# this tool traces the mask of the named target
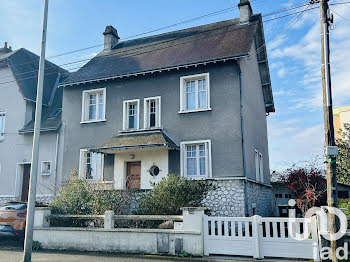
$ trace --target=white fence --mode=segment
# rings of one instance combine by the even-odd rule
[[[300,218],[293,220],[286,218],[263,218],[259,216],[255,216],[248,218],[218,217],[212,217],[204,216],[204,255],[214,254],[244,256],[250,256],[255,258],[274,257],[313,259],[313,245],[318,242],[316,221],[309,219]],[[305,239],[300,241],[295,239],[296,233],[303,235]]]

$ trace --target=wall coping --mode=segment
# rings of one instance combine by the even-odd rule
[[[184,234],[201,235],[201,231],[189,230],[182,230],[160,229],[146,229],[124,228],[116,228],[112,229],[96,228],[85,228],[63,227],[35,227],[34,230],[49,231],[76,231],[97,232],[122,232],[143,233],[155,233],[176,234]]]

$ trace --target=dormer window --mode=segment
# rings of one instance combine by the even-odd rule
[[[191,112],[211,110],[210,105],[210,96],[209,77],[209,73],[204,73],[206,74],[201,74],[189,76],[181,77],[180,80],[180,113],[184,113]]]
[[[102,89],[98,89],[90,90],[83,91],[82,112],[82,122],[92,122],[105,121],[106,90],[107,89],[103,88]]]
[[[161,97],[152,97],[150,98],[145,98],[144,101],[144,127],[145,129],[150,128],[160,128],[161,126]]]

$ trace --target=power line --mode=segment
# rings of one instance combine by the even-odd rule
[[[187,20],[163,27],[149,31],[131,36],[121,39],[121,41],[122,41],[133,38],[139,36],[159,31],[179,25],[184,24],[198,20],[207,17],[219,14],[224,13],[231,10],[238,9],[238,6],[233,6],[235,7],[231,7],[223,9],[207,14]],[[78,52],[83,51],[101,46],[105,45],[103,44],[100,44],[92,46],[83,48],[59,54],[54,56],[48,57],[48,59],[62,56]],[[265,16],[269,16],[298,8],[307,5],[305,4],[301,5],[291,7],[278,10],[271,13],[266,14]],[[28,62],[20,64],[15,64],[18,66],[26,64],[35,63],[33,62]],[[84,59],[86,60],[81,60],[77,62],[82,62],[90,60],[91,59]],[[261,0],[253,0],[251,2],[256,3]],[[68,64],[72,64],[73,63],[67,63],[67,64],[57,65],[60,66],[64,66]],[[36,71],[31,71],[34,72]]]
[[[330,9],[330,10],[340,17],[344,19],[345,20],[350,23],[350,20],[345,17],[342,15],[338,13],[332,9]]]
[[[141,49],[143,49],[146,47],[140,47],[129,50],[125,50],[121,52],[102,56],[99,57],[105,57],[114,56],[117,54],[122,54]],[[291,22],[295,20],[295,18],[289,22],[289,23],[282,33],[277,34],[273,39],[268,42],[269,46],[271,43],[270,42],[276,41],[278,36],[286,31],[291,23]],[[162,50],[170,47],[168,46],[154,50],[141,52],[139,53],[131,53],[131,55],[138,55],[155,51]],[[215,28],[213,29],[199,34],[207,34],[208,32],[229,27],[235,25],[229,24],[231,25],[227,25],[220,28]],[[162,43],[170,42],[173,41],[184,38],[193,37],[191,36],[188,36],[184,37],[180,37],[173,39],[161,42]],[[92,59],[85,59],[83,60],[63,64],[66,65],[87,61]],[[176,45],[181,45],[189,43],[189,42],[198,41],[198,37],[196,39],[191,41],[179,43]],[[267,47],[267,44],[265,44],[262,46],[252,54],[251,55],[258,53],[266,45]],[[30,77],[19,79],[19,81],[36,78],[36,76],[32,76],[34,77]],[[13,80],[5,82],[0,82],[0,84],[7,84],[5,83],[16,82]],[[307,11],[307,7],[303,12],[296,12],[292,14],[298,14]],[[161,43],[155,43],[157,44],[148,45],[147,47],[155,45],[159,45]],[[230,31],[234,30],[238,30],[242,28],[235,28],[230,30]],[[210,36],[216,36],[214,35],[222,34],[222,32],[220,32]],[[58,72],[53,72],[55,73],[45,74],[48,75],[56,74]],[[78,68],[71,68],[71,70],[75,69],[79,69],[81,67],[76,67]],[[102,63],[105,61],[100,61],[102,62],[98,62],[98,63]],[[62,73],[65,74],[71,74],[69,73]],[[285,17],[283,16],[284,17],[279,17],[281,18]],[[203,37],[206,38],[207,36]],[[170,46],[173,47],[174,45]]]
[[[150,44],[146,46],[141,47],[136,47],[132,49],[126,50],[122,50],[124,51],[118,53],[116,54],[130,53],[128,52],[134,51],[139,49],[143,49],[155,45],[163,44],[164,43],[169,42],[180,39],[181,38],[187,38],[185,37],[181,37],[173,39],[172,39],[161,42]],[[268,16],[269,16],[283,12],[285,12],[293,9],[300,8],[309,4],[303,4],[301,5],[293,6],[291,7],[282,9],[263,15],[263,17]],[[58,65],[62,67],[67,66],[74,64],[83,63],[91,60],[90,58],[88,59],[84,59],[70,62]],[[17,75],[27,74],[33,72],[37,72],[37,70],[34,70],[30,71],[19,73]],[[265,22],[266,22],[278,19],[285,17],[286,16],[281,16],[283,17],[279,17],[272,19],[264,21]],[[114,56],[116,53],[115,53],[113,54],[102,55],[98,57],[101,57]],[[80,65],[79,67],[71,68],[67,69],[69,70],[80,69]],[[7,78],[12,76],[3,76],[5,77],[0,77],[0,79],[3,78]],[[293,15],[298,13],[300,12],[295,12],[297,13],[287,14],[289,15]],[[57,68],[53,66],[53,67],[56,73]],[[213,29],[217,31],[218,28]],[[215,13],[219,12],[218,10],[217,12],[213,12]],[[231,9],[233,8],[229,8],[227,9]],[[206,33],[208,32],[203,32]],[[133,54],[136,55],[138,54]],[[27,79],[29,78],[24,78]]]

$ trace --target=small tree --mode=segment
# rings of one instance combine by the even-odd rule
[[[350,124],[345,124],[343,130],[341,130],[342,134],[342,138],[341,139],[337,139],[337,145],[339,149],[339,154],[337,158],[337,174],[338,182],[344,183],[350,185]]]
[[[209,191],[214,188],[211,183],[204,180],[189,180],[185,178],[174,175],[169,175],[168,177],[164,178],[157,184],[153,184],[154,189],[146,193],[141,200],[141,206],[145,214],[164,214],[164,215],[181,214],[181,207],[199,207]]]
[[[286,184],[289,190],[291,191],[294,198],[296,200],[297,206],[301,211],[304,216],[306,211],[312,207],[326,204],[326,182],[324,174],[324,171],[321,170],[311,165],[311,166],[299,168],[295,166],[291,168],[286,170],[281,174],[277,180],[277,183]]]

